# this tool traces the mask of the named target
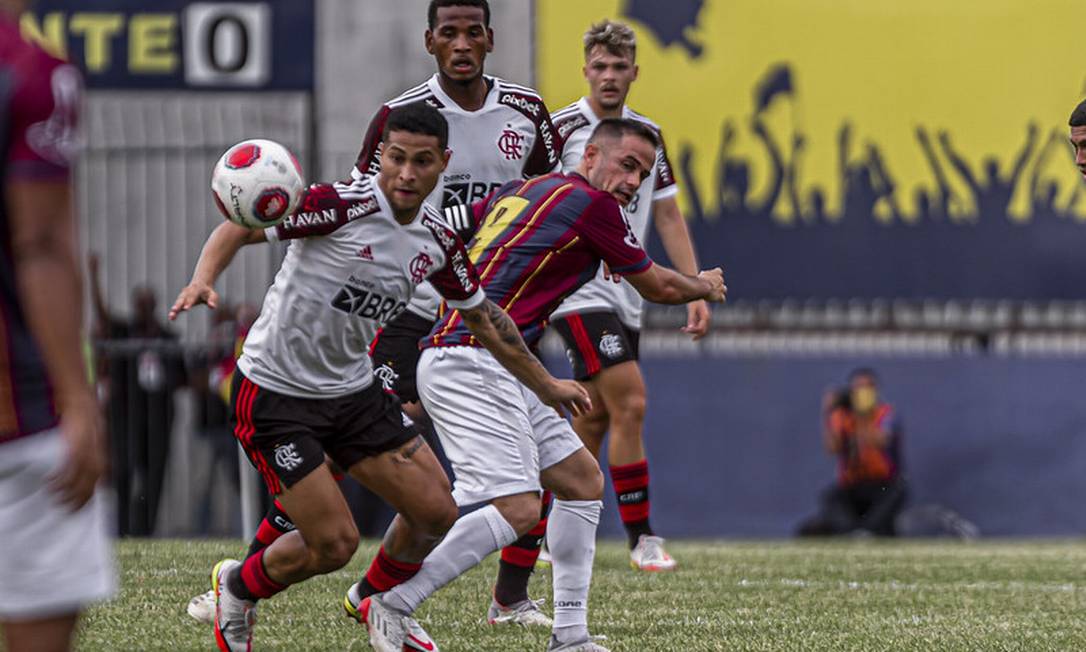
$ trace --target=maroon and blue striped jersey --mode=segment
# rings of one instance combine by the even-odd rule
[[[19,297],[12,245],[11,207],[6,203],[10,184],[30,182],[67,183],[77,140],[76,128],[82,85],[78,71],[21,38],[17,22],[0,12],[0,442],[52,428],[58,420],[46,367],[38,346],[28,326]]]
[[[594,277],[602,259],[617,274],[629,275],[645,271],[653,264],[629,226],[616,200],[610,194],[593,188],[581,175],[555,173],[528,180],[516,180],[505,184],[486,199],[471,206],[471,216],[480,226],[469,246],[468,255],[478,271],[487,297],[506,310],[517,325],[526,342],[531,345],[541,336],[549,315],[566,297]],[[445,313],[428,337],[421,341],[422,348],[441,346],[481,346],[465,326],[458,310]]]

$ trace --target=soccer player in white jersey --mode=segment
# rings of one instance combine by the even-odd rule
[[[563,339],[577,379],[585,382],[593,399],[594,411],[573,421],[576,431],[598,460],[605,435],[609,432],[608,459],[620,516],[628,535],[632,567],[647,571],[669,571],[676,565],[649,524],[649,473],[642,433],[647,391],[637,362],[642,299],[630,284],[601,270],[598,276],[569,298],[552,314],[552,324]],[[575,169],[581,160],[588,137],[601,118],[622,117],[642,122],[659,134],[659,127],[624,104],[632,83],[637,77],[635,33],[623,23],[604,21],[593,26],[584,34],[585,75],[591,93],[554,114],[555,125],[564,141],[563,170]],[[678,190],[662,139],[654,169],[624,211],[637,237],[644,243],[650,221],[654,223],[663,245],[676,270],[689,274],[697,272],[697,261],[685,222],[676,201]],[[708,332],[711,314],[704,300],[688,304],[687,325],[682,329],[697,340]]]
[[[432,0],[429,5],[425,47],[434,56],[437,71],[430,79],[382,105],[365,134],[352,178],[375,174],[380,166],[382,133],[390,110],[414,102],[425,102],[438,109],[449,123],[450,162],[427,201],[436,208],[462,206],[483,198],[507,180],[549,173],[560,168],[560,146],[547,109],[535,90],[484,74],[485,58],[495,45],[487,0]],[[429,333],[437,318],[439,297],[428,282],[419,286],[406,309],[379,331],[371,350],[375,372],[385,388],[398,394],[404,410],[424,433],[429,431],[428,420],[420,404],[415,379],[420,339]],[[526,595],[527,582],[538,555],[542,532],[539,527],[502,552],[502,573],[491,606],[491,621],[550,626],[550,621]],[[404,575],[394,562],[380,553],[353,589],[363,596],[392,588]],[[289,515],[276,500],[259,526],[248,553],[253,555],[293,527]],[[213,615],[213,597],[210,592],[192,598],[188,610],[195,619],[211,622]],[[466,241],[471,238],[471,224],[464,213],[451,211],[446,221]]]
[[[442,221],[436,210],[423,203],[448,161],[446,121],[435,109],[419,103],[397,108],[385,121],[381,164],[377,178],[363,177],[347,185],[312,185],[299,210],[276,228],[252,231],[225,222],[208,239],[189,285],[179,295],[170,317],[201,303],[217,304],[214,282],[241,246],[270,240],[293,240],[244,346],[231,396],[233,431],[270,490],[292,516],[296,529],[242,562],[223,560],[212,573],[216,602],[215,636],[221,651],[250,650],[257,602],[315,575],[334,571],[350,561],[359,536],[348,506],[325,463],[326,456],[395,507],[399,513],[384,538],[383,551],[402,568],[417,567],[458,515],[447,480],[433,453],[401,412],[398,400],[375,382],[367,349],[377,328],[403,310],[415,287],[428,278],[449,305],[471,316],[472,332],[514,376],[522,379],[545,403],[577,413],[587,407],[587,393],[573,381],[555,381],[530,353],[507,315],[487,299],[461,241]],[[426,634],[409,619],[399,624],[427,649]]]

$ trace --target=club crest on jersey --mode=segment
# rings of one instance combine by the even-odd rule
[[[624,348],[621,339],[618,335],[610,333],[604,333],[601,338],[599,344],[599,348],[600,352],[609,358],[614,359],[620,356],[624,353]]]
[[[510,128],[506,128],[499,137],[497,144],[499,151],[504,155],[507,160],[516,160],[523,157],[524,136]]]
[[[434,264],[432,259],[426,252],[421,252],[409,263],[409,270],[412,280],[416,285],[421,283],[425,280]]]
[[[276,447],[274,457],[276,464],[285,471],[289,471],[294,469],[301,465],[303,459],[297,451],[295,442],[285,445]]]

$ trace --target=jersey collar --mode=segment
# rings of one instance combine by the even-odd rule
[[[441,87],[439,81],[439,73],[435,73],[427,82],[428,87],[438,100],[443,104],[445,109],[468,115],[478,114],[495,106],[498,96],[498,86],[497,79],[491,76],[483,75],[484,79],[489,86],[489,90],[482,106],[476,111],[468,111],[464,109],[447,95]]]

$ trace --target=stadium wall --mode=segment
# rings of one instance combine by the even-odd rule
[[[652,480],[653,524],[663,534],[674,537],[789,537],[800,520],[815,512],[818,494],[834,480],[835,463],[822,449],[819,415],[822,395],[829,387],[843,384],[848,372],[858,366],[873,366],[881,376],[884,395],[897,408],[905,427],[905,471],[909,484],[909,506],[937,503],[950,508],[977,524],[985,536],[1080,536],[1086,529],[1081,497],[1086,491],[1086,414],[1081,399],[1082,359],[949,356],[882,357],[717,355],[687,346],[684,352],[655,350],[651,337],[644,350],[643,369],[649,390],[646,436]],[[619,537],[621,530],[610,490],[600,533]],[[556,368],[567,366],[556,357]]]

